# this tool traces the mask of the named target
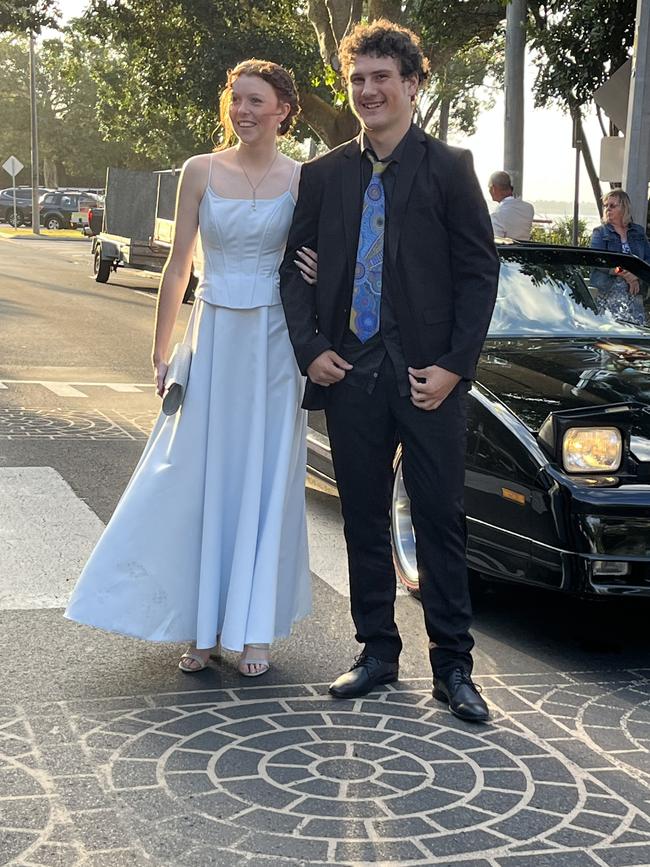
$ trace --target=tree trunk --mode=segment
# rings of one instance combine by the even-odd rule
[[[582,154],[585,167],[587,171],[595,198],[600,217],[602,218],[603,212],[602,196],[603,194],[599,179],[592,157],[588,141],[587,140],[580,117],[578,117],[579,131],[582,144]]]
[[[308,0],[307,13],[317,35],[321,57],[326,65],[337,69],[337,63],[336,59],[340,42],[346,34],[361,18],[363,3],[359,0]]]
[[[438,139],[446,143],[448,139],[449,121],[451,104],[449,98],[443,98],[441,101],[439,119]]]
[[[371,22],[382,17],[399,24],[403,17],[401,0],[369,0],[368,5],[368,20]]]
[[[52,159],[46,156],[43,161],[43,182],[45,187],[56,189],[58,188],[58,171],[56,162]]]
[[[339,70],[338,51],[341,40],[361,19],[364,9],[364,0],[308,0],[307,13],[317,35],[321,57],[326,66]],[[309,126],[323,141],[330,148],[354,137],[358,133],[359,124],[347,105],[341,108],[336,108],[310,91],[301,95],[302,116]],[[402,19],[401,0],[369,0],[367,7],[368,20],[384,17],[396,22]],[[345,88],[345,82],[339,78],[339,88]]]
[[[334,147],[354,137],[359,132],[359,124],[347,105],[339,110],[312,92],[304,92],[300,97],[302,111],[301,115],[318,137],[330,148]]]

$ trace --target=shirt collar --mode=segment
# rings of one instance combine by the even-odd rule
[[[396,146],[390,155],[380,161],[384,163],[399,163],[402,157],[406,141],[411,131],[412,125]],[[360,143],[360,150],[362,156],[369,152],[377,159],[376,155],[368,138],[365,132],[362,132]]]

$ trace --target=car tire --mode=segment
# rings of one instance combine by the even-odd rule
[[[393,464],[394,474],[391,514],[391,535],[394,564],[398,580],[407,591],[416,598],[420,600],[420,593],[416,559],[415,536],[411,519],[410,503],[402,477],[402,450],[400,445],[396,453]],[[468,568],[468,579],[470,594],[474,602],[480,600],[486,592],[484,579],[479,572]]]
[[[95,280],[100,283],[107,283],[110,275],[111,265],[110,260],[101,258],[101,247],[97,246],[94,256],[93,264],[93,268],[95,276]]]
[[[43,217],[42,221],[42,225],[47,229],[52,230],[59,230],[64,228],[64,223],[62,219],[59,215],[55,214],[48,214]]]
[[[16,209],[16,223],[14,227],[14,221],[13,208],[8,210],[6,216],[6,222],[13,227],[17,228],[25,223],[25,217],[23,211],[19,208]]]

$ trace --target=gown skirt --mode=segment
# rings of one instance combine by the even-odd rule
[[[110,631],[154,641],[192,641],[200,648],[212,647],[218,634],[224,648],[240,652],[246,643],[269,643],[290,633],[293,622],[310,613],[311,602],[305,512],[306,414],[300,407],[304,383],[295,361],[281,304],[236,310],[196,300],[187,328],[186,341],[192,344],[193,356],[184,402],[176,415],[168,417],[161,413],[126,490],[81,575],[65,614],[69,619]]]

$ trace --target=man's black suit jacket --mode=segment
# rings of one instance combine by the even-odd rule
[[[445,145],[413,125],[408,133],[392,197],[385,246],[384,268],[390,268],[391,290],[406,364],[418,368],[436,364],[471,381],[494,307],[499,267],[489,215],[475,175],[470,152]],[[304,375],[314,359],[327,349],[339,350],[348,323],[361,214],[361,148],[357,138],[302,166],[298,200],[280,273],[282,302],[298,365]],[[305,244],[318,252],[318,278],[315,287],[305,283],[294,264],[297,249]],[[307,409],[323,409],[326,404],[327,388],[307,382],[303,406]]]

